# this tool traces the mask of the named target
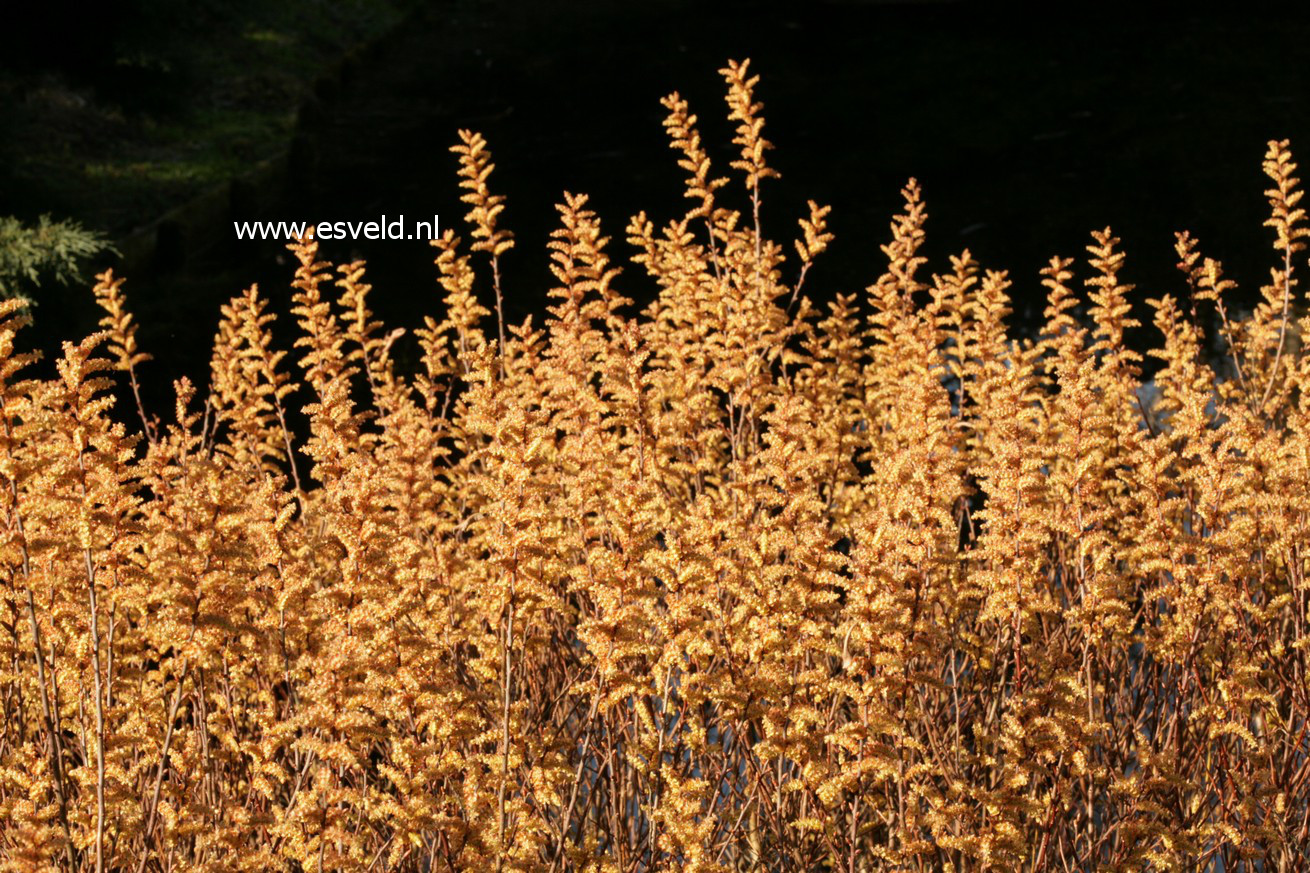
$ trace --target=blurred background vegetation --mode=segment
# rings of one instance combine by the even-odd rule
[[[118,238],[203,190],[286,148],[298,107],[323,69],[352,47],[385,31],[404,16],[407,0],[304,0],[298,3],[270,3],[259,0],[124,0],[112,4],[56,0],[26,5],[25,15],[11,17],[0,30],[0,120],[0,235],[0,294],[32,293],[43,280],[85,278],[76,265],[108,252],[107,238]],[[63,221],[42,220],[41,215],[64,217]]]
[[[44,281],[52,280],[66,285],[86,278],[82,268],[83,261],[113,249],[104,236],[96,231],[89,231],[73,221],[51,221],[49,216],[41,216],[33,226],[24,225],[16,217],[0,217],[0,298],[16,297],[33,303],[29,293]]]

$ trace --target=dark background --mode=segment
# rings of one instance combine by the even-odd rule
[[[447,1],[418,6],[407,26],[335,93],[327,94],[304,132],[311,143],[298,184],[261,218],[360,221],[381,215],[441,215],[444,227],[462,225],[452,144],[462,126],[483,132],[496,160],[491,187],[509,198],[501,223],[515,232],[518,246],[503,259],[508,313],[513,321],[543,309],[550,284],[545,246],[563,190],[588,193],[610,235],[613,258],[628,264],[624,229],[630,216],[643,208],[658,225],[682,213],[681,172],[662,128],[661,95],[678,89],[700,117],[703,140],[723,174],[734,155],[718,69],[729,58],[751,57],[779,179],[765,184],[764,231],[789,246],[808,198],[831,204],[835,243],[807,279],[806,292],[819,299],[869,286],[886,264],[880,250],[907,178],[918,177],[927,203],[929,272],[948,269],[947,256],[968,247],[984,267],[1012,272],[1016,329],[1032,331],[1045,303],[1037,272],[1053,254],[1080,257],[1078,280],[1090,275],[1082,260],[1092,230],[1111,225],[1129,255],[1122,278],[1136,285],[1137,317],[1150,324],[1146,297],[1186,294],[1173,250],[1174,232],[1188,228],[1242,285],[1236,303],[1251,302],[1274,262],[1260,163],[1269,138],[1291,138],[1294,153],[1310,147],[1310,27],[1300,5],[1273,15],[1243,3],[1220,8],[1140,4],[1044,10],[965,2],[592,2]],[[129,297],[142,325],[140,342],[156,359],[144,376],[157,408],[181,372],[204,385],[218,304],[256,280],[284,314],[291,271],[287,254],[274,243],[236,242],[227,223],[214,228],[214,245],[182,270],[129,277]],[[418,327],[424,314],[441,314],[431,248],[418,241],[325,242],[324,255],[332,260],[369,259],[376,311],[392,326]],[[99,82],[98,39],[160,24],[129,3],[121,15],[106,3],[83,20],[46,8],[43,23],[25,24],[27,49],[10,62],[62,66],[68,75]],[[38,309],[33,340],[47,347],[90,329],[98,315],[85,289],[53,290]],[[102,78],[118,100],[169,103],[184,72],[171,84]],[[655,290],[641,270],[628,265],[619,290],[644,302]],[[167,26],[185,26],[185,6],[168,6]],[[1141,349],[1154,343],[1146,327],[1129,339]],[[725,192],[747,204],[737,178]],[[186,112],[184,101],[154,111]],[[279,338],[289,346],[288,316]]]

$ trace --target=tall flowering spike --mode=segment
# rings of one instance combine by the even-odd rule
[[[1099,426],[1112,449],[1113,463],[1120,465],[1131,465],[1133,452],[1140,435],[1139,430],[1150,426],[1142,421],[1140,396],[1141,354],[1129,347],[1126,341],[1127,332],[1141,324],[1130,315],[1132,307],[1127,296],[1134,286],[1122,283],[1119,276],[1126,255],[1118,249],[1119,240],[1108,228],[1091,233],[1096,244],[1086,247],[1091,256],[1090,263],[1096,274],[1085,280],[1090,303],[1089,314],[1093,321],[1090,350],[1097,363],[1097,396],[1106,417]]]
[[[1230,318],[1225,295],[1236,287],[1237,283],[1223,276],[1222,265],[1214,259],[1201,257],[1198,241],[1188,233],[1179,233],[1175,249],[1181,259],[1176,266],[1186,275],[1189,290],[1192,294],[1191,311],[1195,314],[1197,300],[1211,303],[1219,320],[1219,333],[1225,343],[1228,361],[1234,380],[1221,383],[1220,390],[1223,395],[1231,397],[1235,388],[1245,395],[1248,389],[1243,356],[1246,352],[1247,325],[1233,322]]]
[[[700,201],[700,205],[688,212],[686,217],[689,221],[698,218],[709,218],[713,213],[715,203],[714,192],[728,183],[728,179],[710,177],[711,160],[703,148],[697,126],[698,117],[689,112],[688,103],[675,92],[661,99],[661,105],[669,112],[663,123],[670,140],[670,146],[681,154],[677,165],[688,173],[684,194],[687,198]]]
[[[485,251],[496,257],[513,247],[513,233],[498,226],[498,218],[504,208],[505,196],[492,194],[486,183],[494,167],[485,139],[478,133],[461,129],[458,134],[462,142],[450,148],[459,156],[460,187],[467,191],[460,199],[472,207],[464,218],[473,228],[473,251]]]
[[[1304,193],[1299,187],[1300,179],[1292,175],[1296,169],[1287,140],[1269,142],[1262,169],[1275,186],[1265,191],[1272,213],[1264,225],[1275,230],[1274,251],[1281,254],[1279,266],[1271,269],[1271,281],[1261,288],[1262,302],[1253,314],[1246,351],[1255,384],[1250,387],[1261,392],[1251,399],[1261,408],[1267,407],[1277,388],[1288,388],[1283,370],[1299,341],[1291,310],[1296,284],[1293,256],[1306,248],[1305,237],[1310,236],[1310,227],[1304,226],[1305,210],[1299,206]]]
[[[917,271],[927,260],[918,253],[925,237],[924,226],[928,216],[921,198],[921,191],[916,180],[912,178],[900,192],[905,202],[903,211],[897,215],[891,224],[892,240],[879,246],[888,260],[888,267],[876,283],[866,289],[874,308],[871,320],[876,335],[885,338],[890,326],[914,309],[914,295],[925,287],[916,277]]]
[[[299,262],[291,288],[296,289],[292,297],[293,307],[291,311],[298,319],[303,334],[295,340],[295,346],[307,348],[299,361],[306,372],[306,378],[316,391],[322,392],[328,382],[342,375],[347,365],[347,359],[342,349],[344,340],[337,317],[333,311],[329,300],[325,299],[320,286],[331,278],[329,262],[318,260],[318,242],[311,235],[287,245]]]
[[[140,364],[150,360],[150,356],[140,352],[136,342],[137,326],[127,309],[125,296],[122,291],[123,277],[113,277],[112,269],[96,275],[97,283],[93,289],[97,302],[106,313],[99,325],[109,332],[109,348],[115,358],[116,366],[123,371],[130,371]]]
[[[1117,248],[1120,241],[1108,227],[1092,233],[1095,244],[1086,247],[1091,256],[1090,263],[1097,274],[1086,280],[1092,305],[1088,312],[1096,324],[1093,349],[1110,357],[1116,367],[1120,360],[1125,363],[1139,358],[1125,348],[1126,331],[1141,324],[1129,316],[1132,307],[1127,296],[1134,286],[1121,283],[1118,278],[1126,255]]]
[[[123,277],[115,278],[111,269],[96,276],[97,282],[93,289],[97,302],[106,313],[98,325],[109,332],[109,350],[114,357],[117,369],[127,373],[139,415],[148,439],[153,442],[155,437],[155,426],[145,412],[136,370],[137,366],[150,360],[150,356],[140,351],[136,342],[137,325],[126,308],[125,296],[122,291]]]
[[[3,362],[0,366],[0,386],[4,386],[3,390],[16,392],[20,395],[25,391],[26,386],[16,382],[15,377],[39,358],[39,354],[34,352],[16,353],[15,342],[20,330],[30,324],[30,316],[24,312],[22,301],[14,299],[0,300],[0,358]]]
[[[826,220],[831,211],[831,206],[820,206],[812,199],[808,203],[810,214],[808,219],[798,219],[804,239],[794,241],[796,251],[803,264],[809,265],[815,257],[825,251],[834,238],[832,234],[828,232]]]
[[[1274,182],[1274,187],[1264,192],[1269,201],[1272,215],[1264,225],[1273,228],[1276,234],[1274,249],[1292,255],[1305,249],[1306,245],[1302,240],[1310,234],[1310,228],[1303,226],[1306,213],[1299,205],[1304,193],[1298,187],[1300,180],[1292,175],[1298,166],[1293,162],[1288,140],[1270,140],[1263,164],[1264,173]]]
[[[309,416],[311,435],[302,451],[315,461],[313,475],[324,485],[347,475],[352,464],[352,454],[361,447],[361,426],[364,415],[357,410],[351,395],[354,376],[359,372],[345,350],[347,338],[329,300],[324,297],[320,286],[331,278],[331,263],[317,260],[318,242],[311,237],[288,245],[298,259],[291,313],[297,317],[301,332],[294,345],[308,349],[299,360],[307,381],[318,398],[303,410]]]
[[[767,178],[776,178],[780,175],[766,164],[765,152],[774,146],[761,135],[764,123],[761,113],[764,104],[754,101],[754,90],[759,81],[759,75],[748,76],[750,59],[739,62],[730,59],[727,66],[719,71],[728,84],[727,102],[730,110],[729,120],[739,122],[732,143],[740,148],[740,158],[730,165],[745,174],[745,186],[753,192],[757,191],[760,181]]]
[[[575,195],[565,192],[565,202],[556,206],[563,226],[554,231],[548,247],[551,251],[551,271],[561,284],[548,293],[562,302],[551,310],[563,329],[578,330],[587,319],[608,317],[620,307],[632,301],[618,295],[611,286],[620,271],[610,266],[609,258],[603,249],[609,240],[601,235],[599,220],[594,212],[586,207],[587,195]]]
[[[738,122],[733,142],[740,150],[740,158],[729,165],[744,174],[745,185],[751,196],[754,233],[753,244],[755,258],[759,260],[763,249],[760,214],[761,206],[760,181],[769,178],[778,178],[780,174],[766,163],[765,152],[773,148],[773,144],[762,136],[764,120],[760,113],[764,105],[754,101],[754,90],[759,80],[758,76],[746,76],[750,61],[747,59],[739,63],[732,60],[720,72],[728,85],[727,103],[729,108],[729,120]]]
[[[1045,268],[1041,269],[1042,285],[1048,289],[1047,306],[1045,310],[1046,322],[1045,333],[1049,342],[1058,342],[1060,337],[1079,329],[1078,322],[1069,312],[1078,305],[1078,299],[1067,283],[1073,278],[1073,273],[1069,270],[1074,260],[1069,258],[1052,257]]]
[[[276,316],[267,310],[267,303],[259,294],[257,286],[253,285],[221,308],[223,318],[217,335],[211,365],[212,409],[219,422],[230,424],[232,428],[229,445],[237,462],[252,461],[256,467],[271,472],[281,463],[287,463],[297,491],[302,490],[286,400],[298,388],[280,366],[287,352],[275,349],[269,326]]]
[[[365,281],[365,261],[357,261],[339,266],[337,284],[342,290],[338,302],[342,315],[344,333],[355,346],[350,355],[351,359],[362,362],[371,379],[373,374],[382,340],[376,335],[383,325],[374,319],[372,311],[368,308],[368,296],[373,287]]]
[[[467,190],[460,199],[472,207],[464,218],[473,228],[472,235],[475,241],[471,250],[487,252],[491,262],[500,347],[504,349],[506,341],[499,256],[514,246],[513,235],[507,230],[498,227],[498,218],[504,207],[504,196],[491,194],[486,182],[494,167],[484,139],[480,134],[460,129],[461,143],[450,148],[459,155],[461,187]]]
[[[454,335],[449,338],[455,360],[450,364],[462,373],[469,372],[472,358],[486,343],[486,336],[478,326],[479,321],[490,312],[478,302],[474,293],[475,277],[467,256],[459,252],[460,238],[447,229],[441,239],[431,242],[439,251],[435,263],[439,271],[439,283],[445,292],[446,318],[439,324],[431,324],[420,335],[430,373],[435,371],[439,358],[436,344],[442,333]]]
[[[792,294],[793,301],[799,293],[815,257],[825,251],[834,238],[828,231],[827,218],[831,211],[831,206],[820,206],[812,199],[808,203],[810,214],[808,219],[803,218],[798,220],[804,238],[793,241],[802,267]]]

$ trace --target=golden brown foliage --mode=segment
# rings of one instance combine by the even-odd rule
[[[142,361],[119,278],[99,277],[105,332],[64,347],[55,379],[27,378],[18,303],[0,301],[0,868],[6,871],[733,870],[1307,870],[1310,838],[1310,628],[1310,356],[1301,348],[1295,273],[1308,234],[1287,142],[1271,142],[1266,161],[1277,263],[1250,320],[1230,320],[1222,269],[1182,233],[1177,249],[1190,298],[1149,300],[1162,364],[1150,387],[1124,335],[1137,325],[1118,240],[1109,228],[1093,233],[1082,300],[1072,258],[1053,258],[1041,276],[1049,301],[1041,336],[1016,340],[1007,329],[1011,278],[962,254],[933,274],[921,253],[927,209],[912,179],[883,250],[888,266],[863,295],[840,295],[820,313],[800,289],[812,261],[830,245],[826,208],[812,202],[791,247],[761,236],[761,183],[775,176],[747,63],[723,69],[749,217],[727,205],[685,100],[664,99],[691,209],[659,229],[642,213],[626,231],[659,296],[634,318],[598,218],[583,195],[566,194],[548,251],[556,284],[544,324],[504,325],[498,258],[511,247],[485,141],[465,131],[457,150],[475,253],[487,255],[498,330],[488,337],[476,265],[453,232],[434,243],[447,313],[418,329],[418,373],[398,372],[391,334],[372,315],[363,263],[328,264],[312,239],[294,244],[295,376],[273,342],[271,305],[253,286],[222,308],[207,398],[180,380],[171,424],[141,416],[140,435],[113,413],[112,370],[135,392]],[[1222,373],[1208,360],[1200,309],[1214,309],[1228,353]]]

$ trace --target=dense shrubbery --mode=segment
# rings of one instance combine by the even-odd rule
[[[465,133],[459,154],[473,245],[447,234],[437,245],[447,315],[420,328],[421,371],[398,373],[390,334],[371,317],[362,264],[324,264],[313,240],[294,245],[297,379],[271,340],[269,304],[254,287],[224,307],[207,395],[180,381],[171,423],[114,414],[109,370],[133,387],[143,359],[117,278],[101,277],[106,332],[64,349],[55,380],[25,379],[17,304],[7,302],[0,330],[3,622],[0,626],[0,848],[7,870],[875,870],[1304,870],[1310,807],[1306,667],[1310,509],[1310,365],[1290,318],[1306,228],[1286,143],[1271,143],[1266,162],[1277,262],[1251,319],[1231,322],[1221,302],[1229,283],[1186,234],[1177,243],[1188,296],[1149,301],[1161,339],[1153,400],[1143,401],[1141,361],[1122,341],[1133,321],[1115,236],[1095,232],[1081,301],[1071,258],[1050,261],[1046,330],[1033,341],[1008,336],[1007,274],[981,270],[966,251],[930,276],[919,253],[926,212],[911,181],[876,284],[817,313],[800,287],[812,259],[828,246],[824,209],[814,204],[791,255],[757,231],[767,146],[745,65],[725,69],[749,210],[729,209],[683,100],[669,96],[667,127],[687,175],[690,212],[658,229],[642,214],[626,232],[661,295],[639,318],[629,316],[597,219],[582,196],[567,196],[551,248],[556,300],[544,322],[506,325],[475,297],[475,268],[491,267],[488,298],[501,311],[499,257],[510,247],[482,138]],[[1232,375],[1220,379],[1204,360],[1199,310],[1217,307]],[[309,436],[301,443],[287,417],[308,398]]]

